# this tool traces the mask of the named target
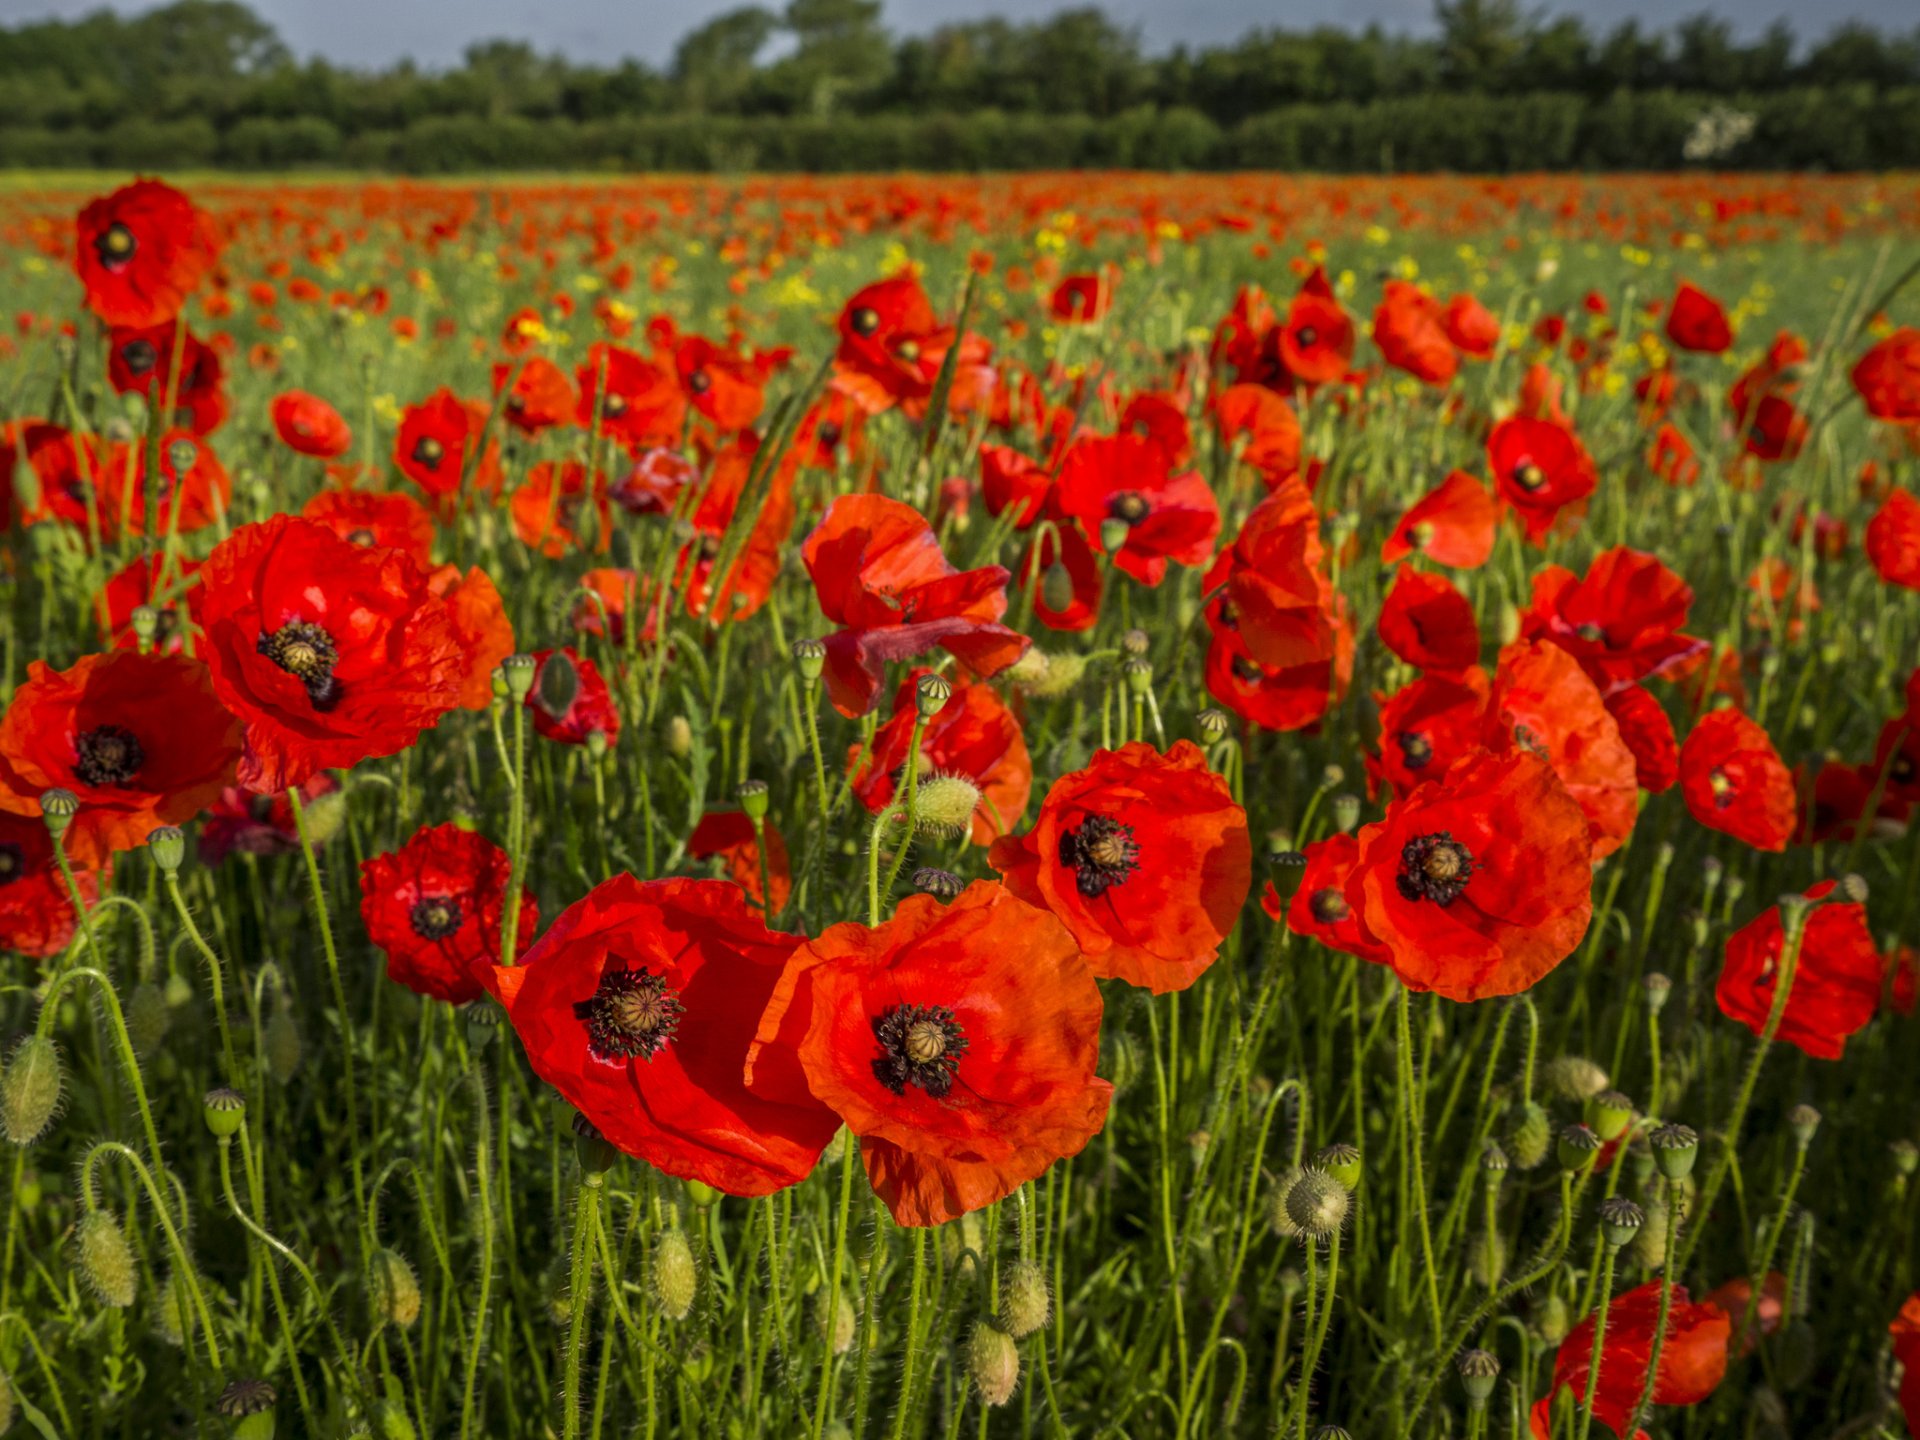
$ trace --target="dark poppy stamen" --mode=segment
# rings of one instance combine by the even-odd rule
[[[617,418],[622,416],[627,412],[628,404],[626,397],[616,394],[608,394],[605,398],[603,404],[603,413],[607,416]]]
[[[97,237],[95,243],[96,252],[101,263],[111,269],[123,266],[132,259],[138,248],[136,237],[124,223],[115,222]]]
[[[1231,663],[1230,668],[1235,678],[1247,684],[1257,684],[1263,682],[1266,678],[1264,670],[1255,662],[1246,656],[1235,656]]]
[[[1441,831],[1411,839],[1403,848],[1401,868],[1396,880],[1401,895],[1408,900],[1431,900],[1444,908],[1458,898],[1467,888],[1475,869],[1474,857],[1468,847],[1454,840],[1448,832]]]
[[[436,469],[445,454],[443,445],[432,436],[421,436],[416,442],[411,453],[413,460],[431,470]]]
[[[1513,472],[1513,480],[1522,490],[1532,493],[1544,488],[1546,481],[1546,474],[1539,465],[1529,460],[1516,466]]]
[[[872,1063],[878,1081],[897,1095],[903,1095],[908,1084],[917,1086],[934,1099],[944,1098],[950,1091],[961,1059],[970,1045],[951,1007],[896,1004],[871,1022],[883,1054]]]
[[[1315,920],[1323,924],[1336,924],[1351,918],[1351,909],[1342,892],[1336,888],[1329,887],[1314,891],[1309,900],[1309,908]]]
[[[338,704],[341,688],[332,671],[340,658],[331,636],[318,625],[302,621],[291,621],[270,635],[263,632],[257,643],[257,651],[304,684],[314,709],[326,713]]]
[[[843,434],[842,428],[837,422],[827,421],[818,426],[817,439],[822,446],[832,448],[838,444]]]
[[[1124,883],[1139,865],[1139,849],[1131,828],[1105,815],[1088,816],[1077,830],[1065,831],[1060,840],[1060,858],[1062,864],[1075,871],[1077,888],[1086,898],[1098,898],[1114,886]]]
[[[424,897],[410,908],[409,921],[415,933],[425,940],[437,940],[445,938],[459,929],[464,919],[464,910],[457,898],[444,896]]]
[[[1316,344],[1318,339],[1317,330],[1312,326],[1303,326],[1296,333],[1296,341],[1302,348],[1310,348]]]
[[[650,1061],[672,1041],[685,1007],[678,994],[667,985],[665,978],[645,970],[610,967],[603,972],[594,996],[573,1006],[573,1014],[587,1026],[589,1051],[605,1063],[620,1064],[636,1057]]]
[[[1133,527],[1146,519],[1151,509],[1149,501],[1137,492],[1123,491],[1115,495],[1108,501],[1108,517],[1120,520]]]
[[[9,884],[21,878],[25,872],[25,856],[21,846],[11,842],[0,842],[0,887]]]
[[[123,784],[132,779],[144,762],[144,752],[137,737],[121,726],[105,725],[80,734],[75,738],[76,760],[74,766],[75,777],[89,787]]]
[[[877,311],[870,307],[863,306],[855,309],[850,316],[850,328],[860,337],[869,337],[876,333],[880,326],[881,318]]]
[[[1730,809],[1736,799],[1735,788],[1731,780],[1723,770],[1716,768],[1710,772],[1708,778],[1715,809]]]
[[[1433,759],[1433,750],[1431,742],[1427,736],[1411,731],[1402,731],[1395,738],[1401,750],[1404,764],[1410,769],[1417,770],[1424,768]]]
[[[703,395],[711,389],[712,380],[705,370],[697,370],[688,378],[687,385],[689,390],[696,395]]]
[[[152,342],[144,339],[136,339],[128,343],[122,348],[121,357],[129,373],[135,376],[144,376],[153,370],[158,362],[158,351]]]

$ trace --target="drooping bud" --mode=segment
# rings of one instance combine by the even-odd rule
[[[1498,1229],[1485,1229],[1475,1233],[1469,1240],[1467,1258],[1468,1272],[1475,1284],[1486,1290],[1492,1290],[1499,1286],[1505,1278],[1508,1255],[1506,1241]]]
[[[1549,1062],[1544,1071],[1544,1079],[1551,1093],[1566,1101],[1581,1103],[1609,1087],[1610,1081],[1606,1071],[1589,1059],[1577,1056],[1560,1056]]]
[[[207,1092],[203,1098],[203,1117],[210,1133],[220,1139],[230,1138],[244,1126],[246,1115],[246,1100],[242,1093],[232,1088],[220,1087]]]
[[[1109,1024],[1101,1038],[1101,1058],[1096,1072],[1113,1085],[1116,1099],[1137,1083],[1144,1071],[1145,1065],[1141,1040],[1130,1032]]]
[[[130,1042],[136,1054],[144,1058],[153,1056],[164,1040],[172,1021],[172,1016],[161,988],[148,980],[136,984],[129,993],[124,1006],[124,1017]]]
[[[1831,895],[1836,902],[1851,904],[1865,904],[1868,898],[1869,886],[1864,877],[1856,873],[1847,873],[1837,881]]]
[[[1074,602],[1074,586],[1071,574],[1063,562],[1058,557],[1043,569],[1040,584],[1040,598],[1047,610],[1059,614],[1068,610]]]
[[[1557,1346],[1565,1339],[1571,1328],[1571,1320],[1566,1302],[1557,1292],[1550,1292],[1533,1313],[1533,1324],[1535,1332],[1546,1346]]]
[[[369,1263],[368,1302],[375,1324],[390,1323],[402,1329],[411,1328],[419,1318],[422,1300],[420,1287],[414,1270],[405,1257],[390,1248],[382,1248],[374,1253]]]
[[[114,1216],[103,1208],[86,1211],[77,1228],[74,1241],[75,1262],[88,1286],[103,1303],[114,1308],[126,1308],[133,1303],[137,1291],[138,1266],[128,1241]]]
[[[1023,686],[1032,697],[1043,700],[1057,699],[1070,693],[1084,676],[1087,665],[1085,657],[1077,653],[1069,652],[1049,656],[1044,673],[1036,679],[1025,682]]]
[[[1008,1334],[1017,1340],[1043,1328],[1050,1318],[1050,1295],[1044,1273],[1033,1261],[1021,1260],[1008,1267],[1002,1279],[1000,1319]]]
[[[161,1339],[169,1345],[178,1348],[184,1347],[189,1336],[197,1334],[197,1315],[187,1286],[182,1284],[178,1275],[171,1273],[162,1281],[154,1306],[154,1322]]]
[[[147,838],[149,852],[156,865],[166,874],[175,874],[185,857],[185,838],[182,830],[174,826],[161,826],[150,832]]]
[[[9,1060],[0,1070],[0,1129],[11,1143],[23,1147],[33,1143],[45,1133],[57,1113],[63,1092],[63,1069],[57,1045],[51,1038],[32,1033],[20,1041]]]
[[[1020,1368],[1018,1351],[1013,1338],[990,1321],[982,1319],[974,1321],[968,1351],[969,1375],[984,1405],[993,1409],[1005,1404],[1011,1397],[1018,1383]]]
[[[676,1226],[663,1232],[656,1242],[650,1279],[653,1298],[663,1314],[673,1321],[684,1320],[691,1311],[696,1294],[698,1281],[696,1264],[691,1247],[684,1232]]]
[[[1521,1107],[1513,1128],[1508,1135],[1505,1148],[1514,1168],[1525,1171],[1538,1167],[1546,1158],[1553,1139],[1550,1119],[1545,1109],[1535,1102],[1524,1102]]]
[[[534,704],[549,716],[557,720],[569,713],[578,697],[580,689],[580,677],[577,665],[565,650],[553,650],[538,670],[537,688],[532,698]]]
[[[1664,1250],[1672,1217],[1671,1208],[1662,1201],[1654,1200],[1643,1206],[1644,1222],[1633,1240],[1634,1252],[1640,1263],[1649,1269],[1658,1269],[1664,1261]]]
[[[1699,1138],[1696,1132],[1686,1125],[1669,1123],[1658,1127],[1649,1134],[1648,1141],[1661,1176],[1670,1182],[1684,1181],[1693,1170],[1699,1147]]]

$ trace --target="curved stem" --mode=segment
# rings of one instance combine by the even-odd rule
[[[156,1212],[175,1263],[177,1278],[185,1285],[203,1326],[211,1362],[216,1372],[224,1368],[212,1316],[193,1265],[153,1174],[132,1148],[116,1141],[102,1141],[93,1146],[82,1163],[80,1187],[84,1205],[90,1211],[95,1208],[92,1172],[100,1157],[110,1155],[123,1159],[134,1169]]]
[[[193,918],[182,893],[177,873],[171,870],[164,872],[164,881],[173,907],[191,942],[207,966],[216,1022],[220,1037],[224,1067],[229,1084],[238,1081],[239,1073],[224,996],[224,972],[221,959],[204,938]]]

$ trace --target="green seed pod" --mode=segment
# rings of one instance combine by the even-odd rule
[[[268,1019],[263,1036],[263,1047],[268,1066],[275,1079],[284,1085],[291,1082],[301,1067],[303,1050],[299,1029],[288,1008],[281,1007]]]
[[[1227,712],[1217,707],[1208,707],[1195,715],[1195,726],[1203,742],[1210,744],[1223,738],[1229,733],[1232,721]]]
[[[1107,518],[1100,523],[1098,534],[1099,542],[1103,551],[1109,555],[1113,555],[1125,547],[1131,532],[1131,527],[1125,519],[1117,518]]]
[[[1610,1248],[1618,1250],[1633,1240],[1645,1223],[1644,1213],[1639,1205],[1623,1196],[1616,1195],[1603,1200],[1599,1207],[1599,1219],[1603,1238]]]
[[[419,1319],[422,1303],[421,1290],[413,1268],[404,1256],[389,1248],[383,1248],[372,1256],[369,1267],[368,1286],[369,1307],[376,1326],[390,1323],[402,1329],[410,1329]]]
[[[1648,1137],[1657,1167],[1664,1178],[1671,1182],[1683,1181],[1691,1174],[1699,1149],[1699,1136],[1688,1126],[1677,1124],[1667,1124],[1656,1128]]]
[[[1553,1140],[1550,1118],[1544,1108],[1533,1102],[1525,1102],[1521,1107],[1514,1126],[1507,1136],[1504,1148],[1514,1168],[1524,1171],[1535,1169],[1545,1160]]]
[[[1610,1142],[1620,1137],[1632,1122],[1634,1111],[1633,1103],[1627,1096],[1617,1090],[1607,1089],[1588,1098],[1585,1109],[1586,1123],[1599,1135],[1603,1142]]]
[[[770,790],[766,782],[754,778],[742,782],[736,789],[736,798],[749,820],[765,820],[770,808]]]
[[[917,788],[914,813],[915,829],[921,833],[943,836],[960,834],[969,828],[981,801],[981,792],[971,780],[959,775],[941,775],[922,781]]]
[[[1610,1081],[1606,1071],[1589,1059],[1576,1056],[1560,1056],[1549,1062],[1544,1071],[1544,1080],[1551,1094],[1568,1102],[1583,1103],[1609,1087]]]
[[[1017,1341],[1043,1328],[1050,1318],[1050,1295],[1046,1279],[1040,1267],[1032,1261],[1021,1260],[1008,1267],[1002,1279],[1000,1318],[1003,1328]]]
[[[531,654],[513,654],[502,661],[500,669],[504,678],[509,697],[516,702],[524,702],[532,691],[537,662]]]
[[[115,1217],[103,1208],[86,1211],[77,1228],[74,1241],[75,1263],[89,1287],[104,1304],[114,1308],[126,1308],[132,1304],[137,1292],[138,1266],[129,1244]]]
[[[610,742],[605,730],[596,728],[588,732],[585,738],[585,748],[590,758],[597,762],[604,759],[610,748]]]
[[[1355,1190],[1362,1177],[1362,1152],[1352,1144],[1334,1143],[1320,1149],[1313,1157],[1313,1165],[1330,1176],[1349,1192]]]
[[[974,1321],[968,1349],[968,1369],[971,1380],[984,1405],[994,1409],[1008,1402],[1017,1386],[1020,1370],[1018,1350],[1012,1337],[989,1321],[982,1319]]]
[[[70,825],[80,806],[79,798],[69,790],[56,788],[43,791],[40,796],[43,822],[57,843]]]
[[[1571,1321],[1567,1305],[1564,1299],[1555,1293],[1550,1293],[1534,1311],[1532,1317],[1534,1331],[1547,1346],[1558,1346],[1570,1331]]]
[[[717,1204],[721,1196],[721,1192],[703,1182],[689,1179],[683,1182],[688,1201],[692,1204],[703,1208]]]
[[[164,873],[171,874],[176,872],[183,861],[185,853],[185,838],[182,830],[174,826],[160,826],[148,834],[147,841],[149,852],[155,863]]]
[[[698,1276],[693,1252],[684,1232],[676,1227],[663,1233],[656,1242],[650,1279],[653,1298],[663,1314],[673,1321],[684,1320],[691,1311],[697,1291]]]
[[[693,742],[691,725],[684,716],[676,715],[667,720],[664,733],[664,744],[669,754],[676,759],[685,759],[690,755]]]
[[[793,660],[804,681],[810,684],[818,681],[823,673],[827,647],[818,639],[804,638],[793,641],[790,649]]]
[[[1134,697],[1143,698],[1151,691],[1154,670],[1152,664],[1144,658],[1134,657],[1123,662],[1122,672],[1129,694]]]
[[[1470,1407],[1474,1411],[1483,1410],[1493,1394],[1501,1368],[1497,1358],[1489,1352],[1481,1349],[1467,1349],[1460,1353],[1455,1363]]]
[[[1602,1146],[1599,1136],[1589,1127],[1583,1124],[1570,1124],[1561,1129],[1555,1139],[1555,1151],[1558,1162],[1564,1169],[1578,1173],[1583,1172],[1592,1167],[1597,1159]]]
[[[1331,802],[1332,817],[1335,828],[1342,833],[1350,832],[1358,825],[1361,809],[1361,801],[1358,796],[1347,792],[1343,792],[1333,796]]]
[[[31,1145],[45,1133],[58,1111],[63,1092],[63,1069],[57,1045],[52,1039],[35,1034],[25,1037],[16,1047],[10,1060],[0,1070],[0,1129],[11,1143],[21,1146]]]
[[[829,1322],[828,1308],[830,1296],[827,1288],[823,1287],[814,1294],[814,1321],[817,1332],[825,1342],[829,1340],[832,1354],[837,1356],[847,1354],[852,1347],[855,1331],[856,1313],[848,1295],[843,1292]]]
[[[129,1039],[137,1056],[150,1057],[160,1048],[171,1025],[172,1016],[160,987],[150,982],[140,982],[134,986],[127,998],[123,1012]]]
[[[929,673],[921,676],[915,686],[915,699],[917,712],[921,719],[930,719],[940,713],[952,696],[952,683],[938,674]]]
[[[1315,1239],[1323,1239],[1334,1234],[1344,1225],[1350,1206],[1349,1190],[1330,1175],[1316,1168],[1308,1168],[1289,1191],[1286,1203],[1289,1218],[1302,1234]]]
[[[244,1095],[231,1088],[221,1087],[207,1092],[203,1099],[203,1117],[210,1132],[217,1138],[228,1138],[237,1133],[245,1124],[246,1102]]]
[[[234,1440],[273,1440],[275,1430],[274,1415],[277,1393],[271,1383],[258,1379],[241,1379],[228,1384],[215,1402],[216,1413],[234,1422],[231,1434]]]

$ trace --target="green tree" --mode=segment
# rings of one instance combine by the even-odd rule
[[[735,109],[753,82],[756,62],[780,24],[772,12],[757,6],[748,6],[724,13],[685,35],[676,48],[670,71],[682,108],[695,111],[723,111]]]

